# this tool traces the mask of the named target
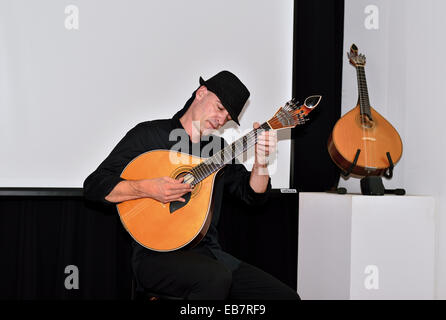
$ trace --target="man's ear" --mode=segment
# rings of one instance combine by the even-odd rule
[[[199,87],[196,92],[196,98],[197,100],[201,100],[207,93],[207,88],[203,85]]]

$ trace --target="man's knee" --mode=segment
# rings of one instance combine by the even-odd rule
[[[205,274],[196,281],[190,293],[188,298],[191,299],[216,300],[222,300],[228,297],[232,282],[232,274],[227,268],[222,268],[217,270],[213,270]]]

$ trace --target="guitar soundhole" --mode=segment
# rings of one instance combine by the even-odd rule
[[[195,177],[189,172],[182,172],[173,177],[176,179],[184,178],[183,183],[193,183],[195,179]],[[197,192],[198,192],[201,185],[199,182],[198,184],[193,186],[192,195],[190,196],[194,197]]]
[[[184,183],[192,183],[195,179],[195,177],[189,172],[181,172],[174,178],[177,179],[184,178]]]
[[[366,129],[371,129],[375,127],[375,122],[372,120],[366,115],[359,115],[359,121],[362,127]]]
[[[177,179],[184,177],[184,183],[192,183],[195,179],[195,177],[189,171],[193,168],[188,166],[187,166],[183,166],[178,168],[173,172],[171,173],[170,177]],[[191,198],[195,198],[193,197],[199,192],[201,185],[201,183],[199,183],[194,186],[192,191]]]
[[[185,206],[199,191],[201,185],[199,182],[198,184],[194,186],[192,192],[190,192],[182,196],[186,201],[184,202],[176,201],[170,202],[169,207],[170,214],[181,208]],[[192,183],[195,179],[195,177],[188,171],[179,171],[181,172],[176,171],[173,175],[173,178],[176,179],[184,178],[184,183]]]

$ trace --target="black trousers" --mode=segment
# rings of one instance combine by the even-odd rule
[[[299,299],[297,292],[269,274],[252,265],[243,262],[236,270],[232,271],[216,259],[210,251],[201,253],[190,251],[174,251],[156,255],[144,255],[139,257],[135,273],[139,283],[146,289],[159,293],[194,300],[252,299],[273,300],[295,300]]]

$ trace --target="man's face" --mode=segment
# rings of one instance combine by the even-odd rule
[[[223,126],[227,121],[232,120],[228,112],[223,105],[217,96],[212,92],[208,90],[204,87],[201,87],[197,92],[197,96],[200,103],[200,107],[196,119],[198,119],[200,127],[200,132],[202,135],[206,135],[210,134],[213,130],[217,130]]]

